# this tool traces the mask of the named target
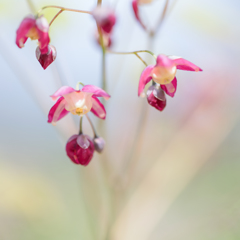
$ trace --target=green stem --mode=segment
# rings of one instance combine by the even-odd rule
[[[81,115],[80,117],[80,126],[79,135],[81,135],[83,133],[82,128],[83,117]]]
[[[135,54],[143,63],[147,68],[148,64],[136,53]]]
[[[36,9],[34,5],[31,0],[27,0],[28,5],[31,11],[34,13],[36,12]]]
[[[157,56],[152,52],[148,50],[141,50],[129,52],[117,52],[109,50],[107,50],[107,52],[113,54],[126,55],[131,54],[135,54],[135,55],[139,53],[148,53],[154,57],[156,60],[157,58]]]
[[[100,27],[97,25],[99,36],[101,46],[102,50],[102,89],[106,91],[107,91],[106,73],[106,49],[104,45],[103,35],[101,27]]]
[[[88,115],[87,113],[86,116],[88,120],[94,134],[94,138],[98,137],[96,130],[89,116]]]
[[[77,90],[81,89],[79,87],[79,85],[82,85],[84,87],[85,86],[82,82],[78,82],[76,85],[76,90]]]

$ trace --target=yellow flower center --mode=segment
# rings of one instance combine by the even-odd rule
[[[79,115],[83,114],[84,110],[81,108],[77,108],[75,111],[77,115]]]
[[[36,27],[32,27],[29,31],[27,35],[27,37],[28,37],[32,40],[34,40],[39,39],[39,35],[37,30]]]

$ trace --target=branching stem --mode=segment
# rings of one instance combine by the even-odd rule
[[[141,58],[143,57],[140,57],[138,53],[148,53],[154,57],[156,60],[157,58],[157,56],[152,52],[148,50],[142,50],[130,52],[117,52],[109,50],[107,50],[108,53],[115,54],[124,55],[133,54],[137,56],[143,63],[146,67],[147,66],[149,65]]]
[[[74,12],[83,13],[90,14],[91,16],[92,12],[91,11],[87,11],[75,9],[72,9],[59,6],[51,5],[47,5],[49,6],[45,6],[40,9],[37,13],[37,15],[41,15],[39,14],[44,10],[48,8],[54,8],[61,9],[63,11],[70,11]]]

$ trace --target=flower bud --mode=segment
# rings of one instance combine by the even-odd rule
[[[105,143],[104,139],[100,137],[96,137],[95,139],[94,137],[94,143],[95,151],[98,151],[96,152],[101,153],[103,151],[105,144]]]
[[[51,45],[49,45],[48,48],[48,52],[46,54],[42,54],[39,47],[37,47],[36,52],[36,56],[39,62],[43,68],[44,70],[56,59],[57,53],[55,47]]]
[[[166,100],[165,93],[162,89],[161,86],[150,86],[147,91],[147,100],[149,104],[157,109],[157,110],[162,111],[163,111],[166,106]]]
[[[109,33],[113,30],[112,29],[116,22],[116,18],[115,14],[113,10],[105,7],[101,7],[99,6],[95,8],[92,13],[97,23],[102,29],[105,33]]]
[[[78,164],[80,164],[84,166],[87,166],[91,160],[93,156],[95,148],[94,149],[94,144],[91,138],[87,135],[82,134],[80,135],[74,135],[68,139],[66,146],[66,150],[67,156],[71,159],[73,163]]]

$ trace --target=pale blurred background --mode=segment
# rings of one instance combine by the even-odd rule
[[[240,123],[239,119],[240,99],[240,31],[239,22],[240,0],[225,1],[213,0],[179,0],[165,21],[155,39],[151,50],[157,54],[181,56],[201,67],[204,71],[200,73],[178,71],[178,91],[173,99],[167,98],[167,108],[161,113],[149,106],[141,143],[135,144],[139,137],[136,132],[142,106],[146,105],[146,99],[137,98],[138,79],[144,66],[134,55],[125,56],[107,55],[107,68],[108,90],[112,97],[107,104],[107,118],[103,125],[107,131],[105,155],[101,159],[97,153],[88,167],[73,165],[65,154],[65,144],[68,138],[78,130],[77,123],[78,119],[68,116],[59,122],[56,127],[47,123],[47,114],[53,103],[49,96],[62,85],[75,86],[78,81],[101,86],[101,52],[94,39],[95,23],[89,15],[65,12],[53,23],[50,30],[51,42],[56,48],[58,55],[56,60],[45,72],[35,58],[36,42],[28,40],[24,48],[20,50],[15,44],[15,33],[22,19],[31,12],[26,0],[0,0],[0,70],[1,82],[0,93],[1,97],[0,152],[0,240],[101,240],[110,209],[109,200],[101,165],[107,162],[111,165],[110,176],[124,179],[130,171],[123,167],[129,159],[134,158],[132,183],[124,187],[123,192],[129,191],[129,196],[117,217],[112,223],[111,240],[203,240],[240,240]],[[116,7],[118,21],[114,31],[114,44],[112,49],[118,51],[128,51],[148,49],[148,38],[134,18],[129,0],[103,0],[104,4]],[[96,0],[56,0],[46,1],[36,0],[32,2],[37,9],[47,5],[55,5],[86,10],[94,9]],[[162,9],[164,2],[157,0],[153,4],[140,10],[148,16],[150,24],[157,20]],[[46,16],[49,22],[57,10],[45,10]],[[92,134],[86,120],[83,125],[87,133]],[[141,55],[150,63],[152,59],[145,54]],[[128,149],[136,149],[135,153],[131,154]]]

